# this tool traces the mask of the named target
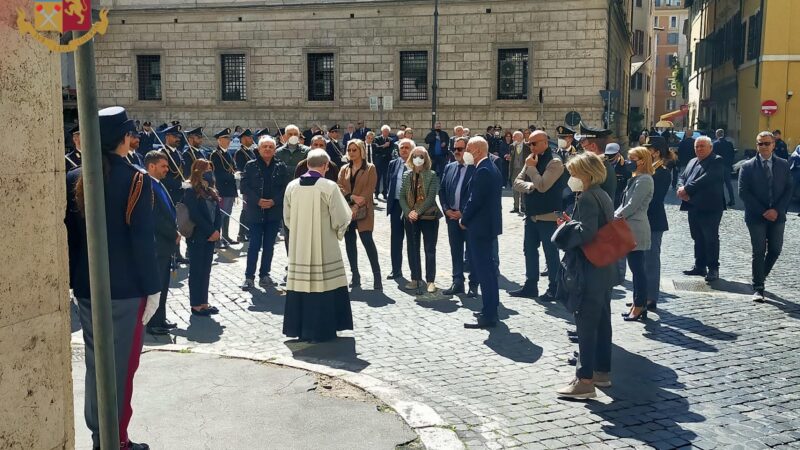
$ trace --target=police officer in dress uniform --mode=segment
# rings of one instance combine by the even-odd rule
[[[131,402],[133,381],[142,347],[144,323],[148,322],[158,306],[160,286],[160,278],[157,270],[154,231],[152,180],[146,172],[127,163],[125,159],[130,148],[130,139],[135,126],[123,107],[110,107],[99,111],[100,140],[103,158],[104,190],[108,244],[107,260],[109,265],[114,362],[119,427],[120,449],[147,450],[150,446],[131,442],[127,434],[132,413]],[[89,258],[85,237],[86,233],[82,170],[73,170],[68,177],[69,191],[74,192],[74,209],[68,211],[67,230],[69,236],[80,236],[73,241],[81,243],[70,262],[72,287],[76,296],[85,345],[86,382],[85,397],[85,421],[92,434],[93,448],[100,449],[93,327],[90,295]]]
[[[335,124],[329,128],[328,133],[329,140],[326,147],[326,150],[332,162],[338,166],[336,167],[342,167],[346,149],[340,140],[340,135],[341,129],[339,124]]]
[[[244,172],[245,165],[250,161],[255,159],[255,150],[257,147],[254,143],[253,134],[250,129],[246,129],[236,135],[240,141],[240,148],[234,153],[234,161],[238,172]],[[246,204],[242,206],[239,217],[239,230],[237,238],[238,242],[247,242],[249,239],[249,233],[246,228],[248,225]]]
[[[183,177],[188,180],[190,177],[192,164],[198,159],[205,159],[206,155],[202,149],[203,135],[202,127],[197,127],[186,132],[188,142],[182,153],[182,157],[183,161],[182,166]]]
[[[68,133],[71,135],[73,143],[73,149],[65,155],[65,159],[66,171],[68,172],[73,169],[81,167],[82,163],[81,156],[80,130],[78,125],[76,125],[70,129]]]
[[[167,156],[169,167],[169,171],[167,175],[161,182],[168,192],[171,199],[174,203],[180,203],[183,196],[182,184],[184,180],[183,171],[183,159],[177,148],[180,142],[181,135],[179,124],[172,126],[166,126],[162,130],[163,136],[163,142],[167,148],[162,147],[158,150],[162,152]],[[180,248],[176,252],[176,261],[181,264],[185,264],[189,263],[188,258],[184,258],[180,253]]]
[[[151,121],[144,121],[142,124],[142,130],[143,131],[139,132],[140,146],[138,150],[141,156],[146,155],[149,151],[153,150],[154,145],[157,141],[155,136],[155,132],[152,128]]]
[[[125,158],[129,163],[140,168],[144,168],[143,158],[141,156],[138,151],[140,145],[140,141],[138,133],[131,134],[130,150]]]
[[[225,128],[214,134],[218,144],[214,152],[211,154],[210,159],[214,167],[213,171],[216,182],[216,188],[221,198],[221,202],[220,206],[223,212],[222,225],[222,238],[218,243],[219,248],[226,248],[230,244],[237,244],[239,242],[230,237],[229,232],[230,215],[232,211],[233,204],[238,195],[235,176],[236,170],[235,162],[227,150],[231,140],[231,128]]]

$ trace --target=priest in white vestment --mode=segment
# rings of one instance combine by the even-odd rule
[[[289,230],[289,259],[286,302],[284,317],[283,333],[287,336],[310,342],[320,342],[336,338],[337,331],[353,329],[352,315],[347,284],[347,279],[339,245],[351,221],[353,213],[336,183],[323,177],[331,161],[325,150],[315,149],[309,152],[307,157],[308,171],[300,177],[290,182],[285,191],[283,215],[286,226]]]

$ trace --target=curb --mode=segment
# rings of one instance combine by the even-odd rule
[[[401,391],[374,377],[349,371],[297,360],[289,357],[278,357],[266,359],[256,358],[246,352],[233,350],[220,353],[183,345],[169,344],[154,348],[145,348],[142,353],[155,352],[177,352],[190,350],[194,353],[204,354],[243,359],[273,364],[307,371],[337,378],[369,393],[393,409],[402,419],[417,435],[424,446],[428,450],[462,450],[466,448],[457,435],[433,408],[423,403],[414,400]]]

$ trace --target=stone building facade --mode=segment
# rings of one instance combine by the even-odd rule
[[[158,123],[176,119],[190,125],[263,127],[295,121],[300,125],[341,123],[363,119],[375,129],[380,118],[395,127],[401,124],[424,130],[430,126],[433,70],[433,1],[359,1],[305,2],[293,0],[268,0],[257,4],[242,0],[191,2],[176,0],[103,0],[94,6],[111,8],[109,32],[97,42],[98,95],[101,105],[126,104],[137,118]],[[627,68],[630,58],[629,21],[625,7],[606,0],[517,0],[505,1],[441,0],[439,8],[438,117],[448,128],[462,122],[475,131],[495,123],[516,128],[534,124],[553,130],[571,109],[580,112],[586,122],[597,126],[602,120],[603,103],[597,91],[609,87],[625,93],[614,105],[618,124],[626,124],[628,76],[618,76],[616,62]],[[392,96],[392,111],[370,111],[369,96]],[[538,103],[541,88],[544,105]]]
[[[70,449],[74,447],[73,405],[70,340],[70,313],[66,234],[63,221],[66,204],[63,144],[61,136],[60,58],[30,36],[21,36],[16,29],[16,8],[25,9],[28,18],[33,17],[33,2],[25,0],[10,0],[3,3],[3,11],[0,15],[0,37],[4,46],[0,66],[3,83],[0,99],[0,120],[7,128],[4,133],[3,162],[0,168],[0,225],[6,237],[0,247],[0,260],[4,262],[0,281],[0,419],[0,449]],[[14,144],[29,141],[32,128],[37,130],[37,151],[12,151]]]

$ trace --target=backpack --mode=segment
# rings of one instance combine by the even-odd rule
[[[178,203],[175,205],[176,213],[176,218],[178,230],[180,234],[187,238],[191,237],[195,228],[195,223],[191,220],[189,210],[187,206],[183,203]]]

